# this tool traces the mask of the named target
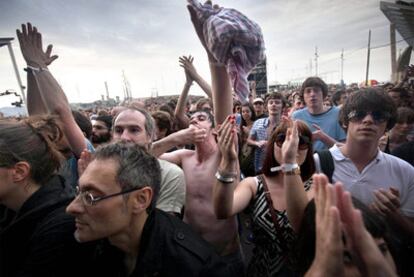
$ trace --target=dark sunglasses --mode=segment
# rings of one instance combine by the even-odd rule
[[[368,114],[371,115],[372,118],[375,124],[378,124],[383,123],[389,120],[391,116],[390,115],[388,112],[378,111],[354,111],[356,110],[352,111],[348,114],[348,120],[351,121],[362,121]]]
[[[305,150],[309,148],[311,142],[309,138],[307,136],[299,135],[299,144],[298,148],[301,150]],[[282,147],[284,140],[285,142],[286,134],[284,133],[279,133],[276,137],[276,138],[275,142],[278,147]]]

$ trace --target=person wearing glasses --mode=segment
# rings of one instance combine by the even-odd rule
[[[100,147],[80,178],[76,193],[76,197],[67,208],[67,212],[75,217],[76,227],[75,238],[82,243],[103,239],[107,239],[105,243],[97,254],[95,263],[109,266],[105,276],[232,276],[227,271],[227,267],[214,252],[207,242],[194,233],[189,226],[176,217],[157,209],[155,205],[161,182],[161,170],[158,160],[147,152],[145,148],[134,143],[121,141]]]
[[[245,210],[249,212],[252,221],[251,226],[254,238],[255,247],[253,251],[254,254],[248,266],[247,276],[291,276],[292,271],[288,266],[288,254],[296,235],[287,216],[287,202],[285,198],[286,191],[290,189],[286,181],[291,182],[286,176],[301,177],[296,179],[307,192],[308,199],[313,197],[310,178],[314,172],[314,164],[312,146],[312,133],[305,123],[301,121],[293,122],[286,118],[270,135],[267,145],[261,174],[243,179],[240,183],[234,174],[237,170],[237,153],[235,144],[236,136],[236,127],[234,121],[227,120],[219,131],[219,146],[222,157],[218,169],[217,179],[215,183],[213,192],[214,200],[214,211],[219,219],[229,218]],[[297,144],[293,150],[293,158],[287,163],[282,151],[282,147],[287,136],[289,136],[288,129],[294,123],[296,127]]]
[[[73,188],[65,182],[63,177],[56,174],[64,158],[58,149],[64,136],[63,132],[55,118],[43,116],[33,116],[22,120],[4,119],[0,120],[0,276],[75,276],[82,272],[88,276],[92,276],[88,270],[94,249],[94,245],[81,245],[74,239],[75,222],[73,217],[65,213],[65,208],[73,198]]]
[[[394,102],[383,90],[368,88],[359,91],[351,95],[341,109],[339,119],[341,124],[347,131],[347,136],[345,144],[339,147],[335,145],[329,149],[333,162],[332,182],[339,181],[343,183],[345,190],[349,191],[355,197],[378,213],[386,217],[391,227],[400,231],[399,239],[406,235],[408,241],[414,242],[414,168],[405,161],[381,151],[378,146],[380,138],[396,124],[397,110]],[[320,157],[315,154],[316,171],[325,173],[320,162]]]

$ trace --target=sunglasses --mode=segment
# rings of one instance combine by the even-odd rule
[[[309,148],[311,141],[307,136],[299,135],[299,144],[298,148],[301,150],[305,150]],[[277,146],[281,148],[286,137],[286,134],[284,133],[279,133],[276,137],[276,138],[275,142]]]
[[[358,121],[362,121],[368,114],[371,115],[372,118],[375,124],[378,124],[383,123],[389,120],[391,116],[388,112],[378,111],[370,111],[372,112],[364,111],[354,111],[356,110],[352,111],[348,114],[348,120],[351,121],[357,122]]]

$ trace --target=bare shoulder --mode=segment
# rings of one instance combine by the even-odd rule
[[[175,151],[162,154],[159,158],[163,160],[165,160],[175,164],[181,166],[182,162],[190,157],[195,152],[192,150],[184,149],[180,149]]]
[[[239,187],[244,189],[248,189],[253,193],[251,194],[255,195],[257,191],[257,182],[256,177],[247,177],[240,182],[237,187]]]

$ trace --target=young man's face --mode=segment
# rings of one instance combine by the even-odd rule
[[[307,107],[312,108],[322,108],[323,106],[323,92],[321,88],[319,87],[306,87],[304,90],[303,94],[303,98],[305,103]]]
[[[82,175],[79,180],[79,189],[81,193],[70,203],[66,210],[70,214],[74,216],[76,225],[75,238],[80,242],[92,241],[117,235],[128,227],[131,222],[132,214],[133,209],[130,208],[127,200],[121,195],[108,198],[90,205],[84,202],[83,195],[90,193],[94,198],[101,197],[121,192],[121,188],[117,183],[116,178],[119,165],[117,161],[113,159],[106,159],[104,160],[93,160],[88,166]]]
[[[146,146],[146,147],[152,142],[146,131],[145,127],[146,119],[144,115],[140,112],[135,110],[127,110],[120,113],[116,119],[114,123],[113,132],[113,140],[120,140],[129,142],[133,142],[139,145]]]
[[[385,112],[381,111],[368,112],[358,111],[351,111],[348,117],[349,120],[347,134],[347,140],[354,140],[361,143],[366,142],[377,144],[379,140],[385,132],[387,124],[389,117]]]
[[[191,115],[190,120],[190,125],[197,126],[198,128],[202,128],[207,130],[208,131],[212,130],[213,129],[212,126],[213,125],[207,113],[202,111],[198,111]]]
[[[102,121],[97,120],[93,125],[92,133],[92,137],[91,139],[93,143],[98,143],[96,144],[102,143],[109,142],[111,138],[111,134],[110,131],[105,123]]]
[[[267,108],[269,116],[281,114],[283,105],[283,101],[280,99],[268,99],[267,102]]]

